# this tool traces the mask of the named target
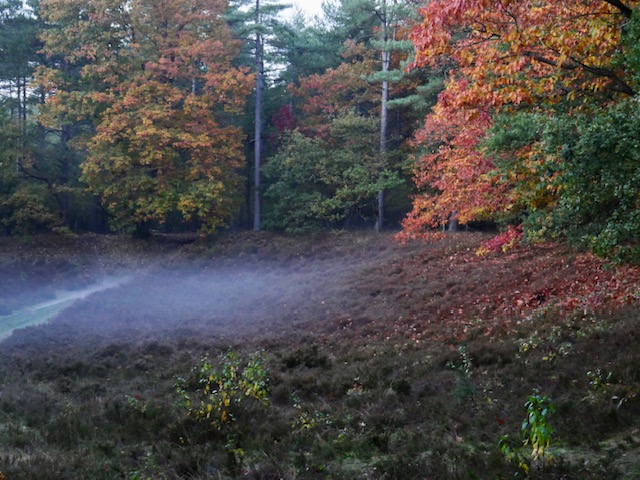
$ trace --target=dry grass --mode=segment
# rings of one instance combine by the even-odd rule
[[[3,261],[15,273],[41,263],[55,269],[58,261],[67,261],[66,273],[50,272],[46,278],[89,278],[97,266],[111,272],[132,263],[158,273],[157,260],[192,279],[220,270],[232,276],[236,265],[267,281],[258,284],[257,294],[223,285],[223,296],[235,299],[228,308],[185,321],[147,303],[129,303],[152,287],[166,293],[175,285],[145,274],[149,284],[128,286],[129,296],[116,289],[78,304],[49,325],[17,332],[0,347],[0,469],[9,479],[218,478],[332,478],[337,479],[512,478],[518,469],[504,461],[497,442],[504,433],[518,437],[526,399],[535,388],[553,398],[557,412],[552,416],[554,464],[534,467],[533,478],[637,478],[640,474],[640,355],[637,348],[640,308],[634,303],[621,307],[616,295],[590,310],[569,310],[560,300],[579,291],[586,275],[593,277],[597,264],[562,248],[547,246],[523,248],[509,255],[478,259],[474,253],[483,235],[460,234],[435,244],[396,245],[390,237],[348,234],[304,238],[249,234],[216,242],[163,239],[143,248],[136,241],[119,246],[115,239],[65,240],[87,244],[61,247],[52,262],[44,245],[29,254],[17,246]],[[245,409],[230,426],[217,430],[188,417],[174,388],[176,376],[187,377],[205,354],[213,359],[231,349],[243,359],[261,349],[271,380],[271,404],[267,410]],[[95,242],[110,242],[99,246],[107,256],[97,258]],[[470,365],[463,369],[462,345]]]

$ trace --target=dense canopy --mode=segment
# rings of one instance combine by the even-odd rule
[[[402,238],[429,236],[443,227],[457,224],[498,226],[516,239],[566,238],[606,256],[635,260],[640,218],[634,184],[637,177],[637,97],[640,63],[638,2],[631,0],[436,0],[425,2],[390,0],[343,0],[326,5],[323,18],[283,17],[284,6],[276,2],[204,0],[163,1],[135,0],[33,0],[26,9],[15,0],[1,2],[0,92],[3,145],[0,155],[0,221],[5,234],[50,231],[195,231],[215,233],[222,226],[260,226],[277,230],[302,231],[358,225],[378,228],[402,224]]]

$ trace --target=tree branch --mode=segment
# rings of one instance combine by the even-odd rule
[[[621,0],[604,0],[606,4],[607,3],[613,6],[619,10],[626,18],[631,18],[633,10],[622,2]]]
[[[631,96],[635,96],[636,92],[626,83],[621,79],[611,70],[597,67],[592,67],[587,65],[572,58],[570,62],[564,62],[561,64],[555,61],[533,52],[526,52],[525,55],[530,57],[539,62],[566,70],[574,70],[581,69],[596,76],[609,78],[613,83],[612,87],[607,87],[607,89],[625,94]]]
[[[19,171],[29,178],[46,183],[50,187],[50,179],[37,173],[36,174],[36,170],[31,171],[26,168],[21,160],[16,161]]]

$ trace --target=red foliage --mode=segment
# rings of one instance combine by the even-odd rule
[[[301,129],[305,134],[314,135],[326,135],[330,126],[331,120],[348,112],[352,112],[362,106],[376,103],[379,95],[379,86],[366,82],[366,78],[375,70],[374,51],[367,50],[364,45],[347,42],[344,56],[344,62],[334,69],[328,69],[322,74],[316,74],[301,79],[298,87],[291,85],[290,89],[298,101],[298,107],[301,111]]]
[[[271,120],[273,125],[275,126],[280,136],[287,132],[295,129],[297,124],[296,120],[293,114],[293,109],[291,104],[281,106],[277,113],[273,115]]]
[[[476,253],[481,256],[491,253],[497,253],[501,252],[505,253],[519,243],[523,236],[522,224],[515,227],[509,225],[507,231],[500,234],[487,241],[483,241],[480,248],[478,249]]]
[[[639,300],[640,266],[613,266],[591,254],[578,254],[558,244],[515,245],[507,254],[479,256],[475,253],[483,241],[491,241],[485,234],[444,234],[440,240],[428,243],[418,254],[406,256],[391,265],[385,264],[378,275],[369,272],[364,288],[376,301],[370,311],[384,312],[385,320],[375,326],[375,335],[389,338],[408,337],[414,341],[438,340],[446,343],[463,341],[470,332],[503,333],[539,318],[551,318],[553,322],[561,323],[579,317],[588,319],[602,311],[610,311]]]
[[[428,151],[419,157],[416,163],[414,180],[420,191],[414,198],[412,211],[403,223],[404,229],[403,236],[407,238],[429,235],[432,229],[445,224],[454,213],[461,223],[489,217],[496,212],[503,211],[510,202],[507,186],[500,183],[498,177],[490,174],[494,169],[493,160],[480,152],[479,145],[492,123],[490,112],[481,108],[461,108],[455,104],[455,99],[465,94],[469,87],[468,79],[452,79],[445,90],[440,94],[439,101],[421,129],[416,132],[413,143],[416,148],[426,146]]]
[[[416,183],[422,192],[414,199],[414,208],[404,224],[406,237],[422,236],[431,229],[446,223],[454,213],[461,222],[484,219],[509,210],[521,195],[495,175],[493,161],[482,154],[480,144],[496,113],[509,111],[517,106],[554,102],[566,97],[589,95],[607,89],[628,94],[633,93],[622,70],[611,61],[620,47],[620,33],[629,12],[603,0],[433,0],[420,10],[424,21],[414,28],[411,36],[416,48],[414,67],[452,66],[451,75],[433,111],[415,137],[415,147],[427,150],[416,162]],[[632,9],[640,2],[626,2]]]

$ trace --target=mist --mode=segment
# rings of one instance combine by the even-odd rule
[[[74,275],[81,277],[92,270],[92,278],[70,283],[73,288],[55,290],[52,295],[50,284],[41,285],[25,284],[21,293],[23,306],[0,318],[0,326],[4,326],[5,348],[30,342],[65,345],[71,340],[89,339],[106,341],[201,336],[213,336],[237,339],[244,335],[255,335],[287,329],[307,320],[311,314],[316,322],[332,315],[324,300],[339,295],[348,288],[348,278],[357,260],[352,258],[298,259],[283,261],[267,260],[256,257],[251,259],[211,260],[195,262],[185,261],[165,263],[159,259],[131,268],[122,265],[111,266],[107,260],[99,260]],[[141,263],[132,257],[130,265]],[[15,329],[10,331],[12,321]]]

